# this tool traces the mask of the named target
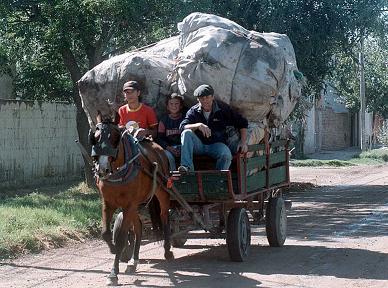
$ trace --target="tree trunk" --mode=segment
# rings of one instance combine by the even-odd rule
[[[79,140],[79,141],[88,152],[91,151],[91,147],[88,140],[88,132],[90,128],[89,125],[87,117],[82,107],[77,105],[76,106],[77,111],[76,116],[77,129]],[[88,187],[91,187],[95,185],[94,176],[93,178],[92,169],[93,167],[90,166],[87,160],[83,157],[84,161],[84,169],[85,181]],[[75,85],[73,90],[74,98],[79,97],[78,87]]]
[[[82,107],[81,98],[80,98],[78,89],[77,82],[81,77],[81,72],[73,54],[70,49],[64,47],[61,52],[65,65],[70,73],[73,84],[73,100],[76,106],[76,116],[77,130],[80,144],[83,145],[87,152],[92,150],[88,142],[88,132],[90,128],[87,117]],[[94,186],[95,182],[92,173],[92,168],[89,164],[87,160],[83,156],[84,162],[84,171],[86,184],[90,187]]]

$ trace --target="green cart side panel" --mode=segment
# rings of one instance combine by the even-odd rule
[[[174,185],[175,187],[184,198],[187,201],[196,201],[200,200],[200,198],[198,190],[198,185],[197,178],[195,174],[188,174],[180,177],[179,181],[174,181]]]
[[[248,146],[248,151],[251,152],[261,150],[261,151],[265,151],[265,144],[252,144]]]
[[[260,156],[256,156],[251,158],[247,158],[247,171],[249,171],[253,169],[258,168],[260,169],[265,165],[266,161],[266,155],[262,155]]]
[[[201,172],[202,186],[204,196],[206,201],[221,200],[226,200],[230,199],[230,195],[228,189],[228,178],[226,173],[209,173]],[[180,179],[174,182],[174,185],[178,191],[179,191],[186,201],[201,201],[200,192],[199,193],[200,184],[199,186],[197,175],[193,173],[193,174],[182,175]]]
[[[247,176],[246,182],[247,180],[247,193],[253,192],[266,186],[266,171],[261,171],[259,172],[255,172],[257,173]]]
[[[279,166],[281,167],[271,168],[270,167],[269,174],[269,185],[272,186],[272,185],[286,182],[286,167],[284,166]]]
[[[281,152],[276,152],[272,154],[270,154],[270,165],[276,164],[278,163],[282,163],[286,161],[286,156],[285,151],[279,151]]]

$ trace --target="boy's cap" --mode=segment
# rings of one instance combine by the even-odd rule
[[[136,81],[129,81],[125,83],[124,83],[123,87],[123,91],[124,91],[132,89],[136,90],[140,90],[140,86],[138,82]]]
[[[201,85],[197,88],[195,90],[193,94],[194,94],[194,97],[202,97],[210,95],[214,95],[214,88],[213,90],[212,86],[206,84],[202,84],[204,85]]]

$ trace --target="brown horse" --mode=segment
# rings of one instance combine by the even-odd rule
[[[168,176],[168,161],[161,147],[152,141],[144,141],[137,143],[132,135],[127,131],[122,132],[118,127],[118,114],[114,120],[102,120],[100,112],[97,117],[96,131],[89,135],[92,146],[93,144],[92,155],[95,165],[96,183],[102,199],[102,236],[115,256],[114,264],[108,279],[108,285],[117,285],[118,281],[119,265],[120,258],[124,249],[128,244],[128,233],[132,232],[135,236],[135,243],[133,259],[135,264],[130,270],[135,272],[138,261],[142,230],[142,225],[138,213],[138,209],[141,204],[150,201],[156,197],[159,203],[158,211],[161,213],[156,221],[151,212],[156,209],[150,209],[151,218],[155,229],[157,227],[156,223],[161,223],[164,239],[165,259],[173,258],[170,242],[170,229],[168,219],[168,214],[170,201],[169,194],[157,183],[163,183],[158,175]],[[123,212],[119,214],[119,220],[113,239],[110,227],[114,213],[120,207]]]

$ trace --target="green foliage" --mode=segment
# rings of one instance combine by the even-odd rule
[[[8,60],[13,63],[17,63],[17,93],[24,98],[56,99],[68,101],[72,98],[77,105],[81,105],[73,92],[76,81],[88,70],[109,57],[152,43],[169,36],[177,34],[176,24],[193,11],[211,13],[229,18],[249,29],[260,31],[284,33],[288,35],[293,43],[299,68],[308,79],[304,95],[319,95],[324,79],[331,73],[351,91],[346,94],[350,106],[357,107],[357,102],[354,76],[357,70],[349,53],[357,46],[361,35],[386,35],[386,15],[382,11],[386,4],[384,0],[325,0],[317,1],[309,0],[269,1],[235,0],[231,1],[211,0],[186,1],[180,0],[109,0],[105,1],[101,0],[4,0],[0,5],[0,28],[4,42],[9,47]],[[385,106],[386,100],[384,71],[373,65],[372,71],[367,71],[366,75],[374,75],[367,84],[367,92],[370,110]],[[381,52],[366,56],[369,63],[380,63],[378,57],[388,59]],[[331,61],[334,55],[339,53],[340,62]],[[302,118],[303,110],[297,116]]]
[[[379,149],[375,149],[368,151],[362,153],[348,160],[343,160],[333,159],[329,160],[313,159],[295,160],[291,160],[290,165],[298,167],[323,167],[327,166],[336,167],[340,167],[360,165],[375,165],[384,164],[388,162],[388,148],[381,148]]]
[[[384,144],[384,145],[388,147],[388,122],[387,120],[383,122],[382,125],[377,132],[377,139],[378,143]]]
[[[356,165],[348,161],[342,160],[335,160],[337,159],[331,160],[327,160],[311,159],[307,159],[305,160],[292,160],[290,164],[291,166],[300,167],[320,167],[324,166],[341,167],[350,166],[354,166]]]
[[[377,112],[386,118],[388,117],[388,51],[386,48],[388,45],[388,41],[383,41],[383,39],[369,38],[365,40],[364,50],[365,58],[364,68],[367,106],[369,111]],[[354,111],[358,111],[360,107],[359,84],[360,86],[358,59],[354,56],[358,56],[357,53],[350,54],[342,53],[338,53],[337,57],[334,61],[336,68],[330,75],[330,80],[336,87],[348,107]]]
[[[7,193],[2,193],[1,197],[0,214],[0,258],[13,256],[26,252],[35,252],[49,247],[60,246],[70,240],[78,240],[95,235],[99,229],[100,223],[101,211],[99,197],[97,193],[89,189],[85,189],[82,184],[63,190],[57,191],[57,187],[48,188],[18,195]]]
[[[388,149],[386,148],[381,148],[379,149],[375,149],[361,153],[357,158],[363,159],[374,159],[379,160],[383,162],[388,162]]]

